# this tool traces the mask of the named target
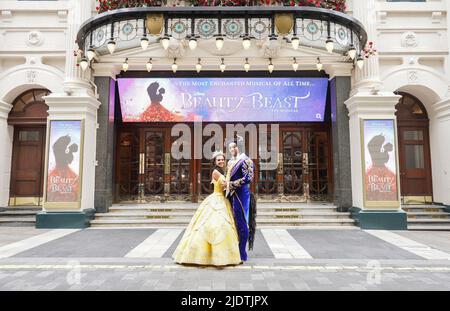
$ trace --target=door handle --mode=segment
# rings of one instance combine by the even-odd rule
[[[139,174],[141,174],[141,175],[145,173],[145,153],[140,153],[139,164]]]

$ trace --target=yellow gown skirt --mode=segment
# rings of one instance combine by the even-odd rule
[[[217,266],[234,265],[241,263],[238,240],[238,236],[235,225],[232,209],[228,199],[223,194],[221,187],[218,183],[214,182],[214,192],[205,199],[199,206],[195,214],[191,220],[185,232],[172,257],[177,263],[186,264],[211,265]]]

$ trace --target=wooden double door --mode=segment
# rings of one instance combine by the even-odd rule
[[[12,155],[11,179],[10,194],[10,205],[42,205],[44,177],[45,137],[46,130],[45,125],[40,126],[14,126],[14,135]]]
[[[281,128],[279,140],[279,146],[278,165],[276,169],[263,169],[267,161],[259,157],[256,159],[257,167],[256,183],[257,189],[255,189],[260,199],[296,201],[306,202],[311,201],[328,201],[332,200],[332,173],[331,144],[329,132],[326,128],[290,127]]]
[[[116,201],[137,201],[141,202],[152,201],[163,201],[168,199],[185,201],[196,198],[191,198],[193,191],[192,169],[191,160],[187,159],[177,159],[172,157],[171,147],[175,140],[170,135],[170,130],[163,128],[141,128],[139,129],[125,129],[120,131],[118,135],[118,141],[116,153],[116,189],[115,193]]]
[[[398,126],[399,145],[400,177],[402,199],[404,203],[432,203],[432,190],[430,148],[429,141],[428,124],[407,124]]]
[[[429,119],[425,107],[419,99],[407,93],[398,92],[402,97],[396,107],[397,124],[398,128],[399,160],[400,176],[402,203],[406,204],[429,203],[433,202],[430,144],[429,137]]]
[[[115,199],[119,202],[141,202],[170,200],[191,201],[196,202],[203,199],[213,191],[213,187],[211,183],[211,172],[212,164],[210,159],[180,159],[174,158],[171,151],[178,148],[176,144],[179,137],[171,137],[171,127],[119,128],[116,155]],[[278,140],[278,151],[274,159],[265,160],[261,156],[260,147],[253,154],[253,160],[255,164],[254,182],[251,186],[253,191],[260,199],[275,200],[284,199],[298,201],[329,201],[332,197],[331,142],[328,129],[323,127],[282,126]],[[270,134],[263,134],[267,136],[268,150],[272,148]],[[247,138],[246,143],[246,153],[251,155],[249,141]],[[257,139],[260,146],[263,133],[258,132]],[[191,153],[194,151],[194,142],[192,137]],[[211,137],[204,136],[203,143]]]

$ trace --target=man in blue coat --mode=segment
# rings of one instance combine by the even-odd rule
[[[242,261],[247,261],[247,255],[246,248],[247,240],[249,243],[249,249],[253,249],[253,244],[256,225],[255,221],[256,213],[256,202],[250,190],[250,184],[253,180],[254,172],[254,165],[252,160],[247,155],[239,152],[239,148],[235,142],[231,142],[228,146],[230,152],[232,156],[227,165],[227,184],[226,195],[230,200],[234,215],[236,227],[239,238],[239,246],[241,258]]]

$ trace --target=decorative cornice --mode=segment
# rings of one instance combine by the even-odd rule
[[[395,117],[395,113],[396,111],[395,107],[401,97],[400,95],[396,95],[389,92],[385,92],[378,95],[359,94],[355,94],[344,103],[349,111],[349,116],[357,114],[359,115],[374,116],[380,117],[384,115],[387,118],[391,117]]]

